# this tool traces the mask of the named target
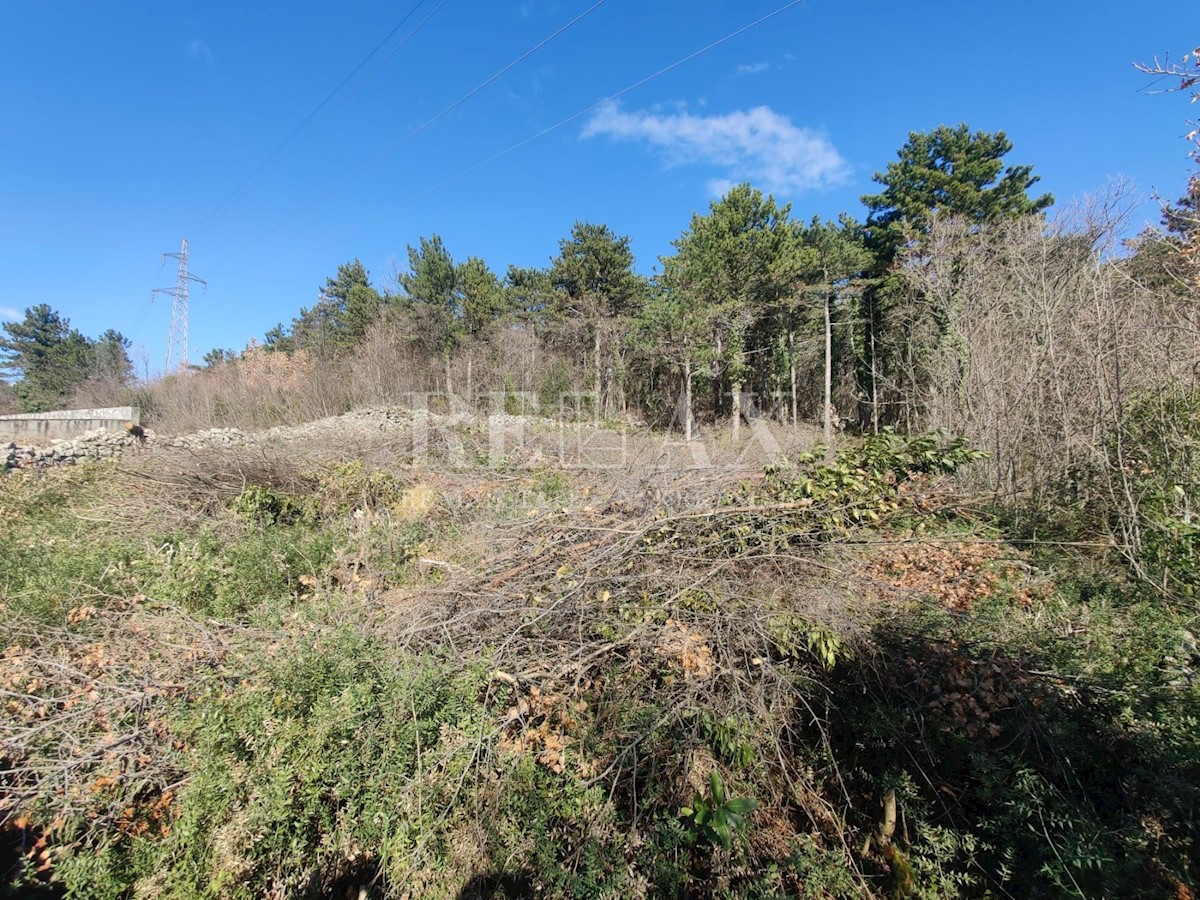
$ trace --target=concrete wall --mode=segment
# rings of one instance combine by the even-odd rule
[[[140,423],[140,409],[136,407],[114,407],[59,411],[43,413],[0,416],[0,440],[28,443],[46,443],[55,439],[69,439],[91,430],[104,429],[115,431],[123,431],[127,422]]]

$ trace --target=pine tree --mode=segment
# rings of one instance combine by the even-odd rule
[[[883,186],[883,191],[860,198],[870,213],[865,227],[876,252],[889,261],[906,237],[905,230],[923,232],[934,215],[962,216],[978,224],[1040,212],[1053,204],[1052,194],[1031,198],[1028,192],[1041,178],[1032,174],[1032,166],[1005,166],[1003,158],[1014,148],[1004,132],[971,132],[965,122],[956,127],[940,126],[930,133],[913,132],[898,153],[898,161],[889,163],[885,172],[875,174],[872,179]]]
[[[15,387],[23,411],[32,412],[46,411],[63,405],[74,390],[94,372],[93,343],[48,305],[42,304],[27,309],[23,320],[2,325],[5,336],[0,338],[0,366],[19,379]]]
[[[872,177],[884,190],[861,198],[869,213],[864,229],[865,240],[877,259],[872,274],[881,277],[890,271],[901,251],[925,235],[934,216],[960,216],[977,225],[1038,213],[1053,205],[1052,194],[1030,197],[1029,190],[1040,180],[1029,165],[1006,166],[1004,158],[1014,147],[1004,132],[971,131],[964,122],[956,127],[940,126],[931,132],[913,132],[885,171]],[[861,317],[864,323],[859,366],[860,395],[865,405],[863,419],[878,429],[883,415],[883,382],[897,383],[887,348],[895,335],[889,334],[890,306],[895,300],[897,284],[885,277],[863,293]]]
[[[688,229],[674,243],[676,255],[663,259],[665,287],[701,307],[712,326],[712,380],[715,405],[719,410],[726,385],[732,400],[730,409],[735,440],[740,426],[743,387],[753,375],[748,361],[753,349],[747,345],[752,331],[787,293],[794,277],[790,264],[795,235],[789,220],[790,205],[779,206],[774,199],[745,184],[733,187],[724,197],[712,203],[708,215],[694,215]]]

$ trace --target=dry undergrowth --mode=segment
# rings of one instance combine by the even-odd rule
[[[29,816],[14,812],[40,801],[42,818],[38,837],[30,842],[30,851],[37,850],[71,819],[84,819],[93,827],[130,835],[169,834],[177,790],[185,776],[181,761],[188,748],[167,723],[167,709],[190,699],[205,677],[227,661],[244,641],[263,638],[236,627],[197,620],[174,608],[147,608],[144,596],[102,610],[90,605],[70,610],[65,628],[47,629],[18,621],[10,623],[7,647],[0,656],[0,813],[10,829],[29,829]]]
[[[866,574],[877,582],[886,599],[928,597],[948,609],[964,612],[990,597],[1027,571],[1027,564],[1013,557],[1012,552],[1003,542],[968,540],[950,542],[916,538],[910,542],[878,553],[867,565]],[[1040,594],[1042,586],[1028,583],[1013,591],[1013,602],[1028,607]]]
[[[900,597],[930,596],[951,609],[967,610],[1018,572],[996,544],[973,542],[903,544],[862,566],[859,547],[811,530],[811,503],[761,500],[762,472],[736,467],[671,473],[656,462],[600,474],[547,466],[531,471],[443,467],[332,471],[262,449],[149,455],[121,464],[102,498],[116,528],[148,537],[154,529],[241,528],[230,510],[250,487],[305,501],[344,542],[323,572],[298,576],[293,604],[326,603],[325,617],[388,645],[398,658],[452,660],[457,668],[490,672],[479,701],[491,714],[489,730],[476,734],[442,734],[445,759],[453,746],[474,747],[475,758],[522,756],[546,773],[604,787],[612,802],[637,822],[651,766],[659,804],[681,809],[704,789],[712,772],[749,779],[763,804],[753,815],[755,847],[779,855],[800,838],[818,841],[856,866],[837,784],[822,780],[796,748],[828,746],[831,710],[820,703],[829,669],[861,652],[869,663],[868,633],[880,606],[859,601],[881,588]],[[10,812],[35,797],[53,796],[63,819],[78,815],[119,835],[169,834],[186,773],[180,761],[188,751],[163,723],[163,712],[217,672],[239,672],[245,647],[268,649],[290,629],[315,627],[299,637],[318,650],[322,629],[283,617],[278,633],[219,623],[137,597],[96,601],[73,609],[60,629],[19,629],[0,665],[0,685],[8,692],[2,721],[0,791]],[[1007,708],[1029,691],[1025,677],[954,647],[937,664],[887,676],[896,691],[912,696],[931,717],[980,740],[1000,741]],[[367,547],[373,534],[417,534],[402,572],[383,572]],[[950,494],[942,481],[925,479],[921,490],[902,496],[907,514],[943,507]],[[769,545],[744,538],[746,516],[768,524]],[[30,824],[0,807],[11,828]]]

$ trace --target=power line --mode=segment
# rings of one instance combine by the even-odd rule
[[[607,103],[612,102],[727,42],[804,2],[804,0],[792,0],[778,8],[643,78],[549,126],[499,152],[401,200],[396,205],[403,205],[490,164],[499,159],[582,117]]]
[[[449,0],[442,0],[394,47],[361,79],[336,103],[331,112],[337,109],[362,88],[365,83],[379,71],[407,42],[414,34],[419,31]]]
[[[235,200],[247,185],[272,162],[287,145],[303,130],[387,42],[400,30],[427,0],[419,0],[405,16],[362,59],[288,135],[201,221],[199,228],[203,229],[224,209]],[[351,96],[356,92],[424,26],[448,0],[441,0],[434,9],[400,40],[368,74],[358,82],[330,111],[336,110]]]
[[[604,4],[607,0],[598,0],[588,8],[490,76],[436,114],[414,128],[373,158],[359,167],[321,194],[242,247],[243,251],[265,238],[321,202],[372,167],[376,165],[400,147],[449,114],[557,38]]]

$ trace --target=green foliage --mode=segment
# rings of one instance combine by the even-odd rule
[[[372,510],[390,506],[400,498],[404,486],[393,473],[380,469],[369,469],[360,461],[356,460],[318,472],[316,476],[317,483],[313,496],[321,502],[324,507],[340,512],[351,511],[355,509]]]
[[[811,624],[791,614],[783,614],[770,619],[769,632],[777,653],[784,658],[794,658],[800,656],[804,651],[813,656],[828,670],[832,670],[840,659],[849,659],[853,652],[839,633],[827,627]]]
[[[461,336],[462,303],[458,290],[458,276],[455,264],[439,235],[435,235],[431,238],[420,238],[418,247],[408,246],[409,272],[400,275],[399,281],[409,308],[418,316],[414,333],[416,341],[426,349],[433,352],[448,353],[456,346]]]
[[[868,269],[874,257],[863,243],[860,224],[844,214],[837,222],[823,222],[816,216],[806,225],[797,225],[798,243],[794,265],[805,281],[819,292],[826,292]]]
[[[322,296],[346,302],[356,288],[369,286],[369,273],[357,258],[350,262],[339,266],[335,277],[327,278],[325,284],[319,292]]]
[[[723,372],[731,384],[743,384],[749,374],[747,336],[791,287],[795,233],[789,220],[790,205],[779,205],[747,184],[735,186],[722,199],[713,202],[708,216],[694,215],[689,227],[674,244],[677,254],[663,259],[662,284],[678,301],[669,301],[663,311],[673,342],[692,354],[707,346],[718,372]],[[688,315],[670,302],[686,303]],[[706,329],[705,344],[697,343]]]
[[[932,435],[911,438],[885,433],[866,437],[859,443],[845,448],[831,461],[827,461],[822,447],[798,456],[796,466],[768,465],[763,482],[727,496],[711,516],[665,521],[648,529],[642,540],[648,546],[675,549],[688,547],[697,552],[720,555],[737,555],[753,548],[762,553],[769,547],[804,546],[812,547],[853,536],[858,529],[902,525],[908,518],[919,524],[931,515],[915,508],[901,493],[915,480],[949,473],[984,454],[968,447],[961,437],[947,441]],[[829,646],[825,646],[820,655],[829,658]]]
[[[289,353],[296,349],[296,345],[288,331],[280,321],[265,333],[263,345],[267,351],[274,352]]]
[[[844,369],[843,358],[853,359],[854,345],[852,329],[833,327],[852,317],[851,299],[867,284],[861,275],[872,268],[875,258],[865,245],[861,226],[844,213],[838,222],[822,222],[817,216],[806,226],[796,225],[796,242],[789,261],[796,287],[781,298],[777,306],[775,326],[779,333],[774,343],[779,349],[775,383],[791,392],[791,370],[797,365],[796,336],[809,337],[824,331],[828,320],[829,357],[826,361],[830,378],[828,402],[832,403],[838,374]]]
[[[940,126],[931,132],[913,132],[898,153],[898,161],[889,163],[885,172],[875,174],[872,179],[884,187],[880,193],[861,197],[869,212],[866,228],[876,249],[889,261],[904,240],[903,227],[923,231],[932,217],[939,215],[958,215],[980,223],[1039,212],[1054,203],[1050,193],[1033,199],[1027,193],[1040,179],[1032,174],[1032,166],[1005,166],[1003,159],[1013,148],[1004,132],[972,132],[964,122],[956,127]]]
[[[1136,565],[1142,568],[1147,578],[1171,597],[1193,601],[1200,595],[1195,574],[1200,565],[1200,389],[1179,386],[1134,398],[1127,408],[1119,432],[1110,439],[1108,451],[1117,471],[1110,476],[1110,494],[1118,498],[1112,509],[1113,522],[1119,534],[1140,536],[1140,540],[1131,547]]]
[[[21,321],[3,323],[4,336],[0,338],[0,367],[19,378],[15,388],[22,410],[28,412],[47,411],[64,406],[74,391],[89,379],[101,379],[124,384],[133,374],[127,351],[130,343],[121,333],[108,329],[97,342],[87,338],[47,304],[27,308]]]
[[[976,859],[983,845],[972,832],[936,826],[921,818],[915,822],[914,840],[907,854],[896,852],[892,858],[893,875],[910,878],[911,896],[939,900],[973,895],[980,878],[964,868],[963,861]],[[894,878],[894,882],[898,888],[901,878]],[[905,896],[898,889],[893,896]]]
[[[76,516],[71,504],[90,494],[96,484],[112,470],[110,465],[98,463],[45,473],[0,475],[0,601],[11,614],[55,624],[83,597],[118,594],[129,588],[132,562],[140,551],[129,542],[95,534],[95,528]]]
[[[911,826],[903,855],[912,871],[917,896],[974,896],[985,886],[1012,893],[1064,896],[1162,896],[1176,876],[1188,884],[1194,840],[1200,746],[1195,737],[1197,688],[1178,666],[1194,650],[1169,609],[1156,599],[1137,599],[1097,572],[1084,581],[1063,580],[1061,589],[1032,608],[993,605],[978,618],[938,613],[895,619],[877,629],[869,655],[841,668],[832,705],[838,712],[830,729],[846,741],[833,749],[842,772],[852,772],[869,796],[893,788]]]
[[[790,205],[779,206],[773,197],[766,197],[745,183],[735,187],[719,200],[713,202],[708,216],[694,215],[690,226],[674,244],[677,255],[663,259],[665,283],[670,287],[691,294],[701,304],[741,319],[742,307],[754,314],[779,297],[784,286],[785,264],[793,235],[789,222]]]
[[[481,819],[488,837],[488,853],[502,871],[517,867],[529,873],[530,884],[525,894],[541,893],[545,896],[583,898],[617,895],[628,887],[627,864],[622,860],[620,830],[603,787],[552,773],[524,755],[497,774],[495,804]]]
[[[240,518],[249,524],[263,527],[277,525],[292,525],[302,521],[312,524],[316,514],[313,504],[264,486],[250,485],[244,489],[234,502],[234,508]]]
[[[109,328],[92,345],[93,359],[91,377],[122,385],[129,383],[133,377],[133,366],[128,354],[132,342],[121,333]]]
[[[370,571],[382,576],[386,583],[400,584],[409,576],[412,564],[418,560],[429,537],[427,530],[420,521],[404,522],[385,518],[361,535],[358,548],[344,554],[342,558],[365,561]]]
[[[759,801],[750,797],[726,797],[724,782],[719,772],[714,769],[710,777],[710,795],[708,799],[697,794],[690,807],[680,809],[680,815],[689,825],[689,832],[693,840],[701,838],[726,850],[730,850],[735,835],[743,834],[750,826],[746,816],[759,807]]]
[[[380,318],[388,301],[370,284],[369,273],[357,258],[350,262],[339,266],[336,276],[327,278],[325,284],[319,291],[318,301],[311,308],[302,308],[299,316],[294,319],[289,330],[285,331],[281,323],[266,334],[265,345],[268,350],[287,352],[305,349],[323,358],[347,350],[361,341],[367,329]]]
[[[734,716],[716,717],[711,710],[703,707],[693,707],[683,711],[681,715],[685,722],[694,722],[699,735],[712,751],[716,759],[736,769],[743,770],[751,766],[759,756],[758,749],[748,723]]]
[[[819,447],[798,457],[796,470],[770,468],[762,492],[774,502],[795,502],[804,506],[808,517],[828,533],[844,533],[853,527],[880,523],[884,516],[904,511],[899,495],[901,486],[921,476],[950,475],[963,465],[986,455],[982,452],[968,447],[965,438],[944,439],[933,434],[908,438],[886,431],[880,434],[867,436],[861,442],[841,450],[831,462],[826,460],[824,448]]]
[[[217,368],[222,365],[234,362],[237,358],[238,354],[234,351],[230,349],[218,348],[215,348],[205,353],[202,358],[205,367],[211,369]],[[219,421],[221,417],[214,411],[214,420]],[[220,400],[224,398],[216,398]]]
[[[498,278],[480,257],[471,257],[457,267],[456,276],[461,297],[461,312],[465,333],[475,337],[481,336],[506,313],[506,297]]]
[[[541,415],[551,417],[558,416],[562,411],[563,399],[574,390],[573,371],[566,362],[555,359],[538,374],[537,389],[537,398]]]
[[[164,617],[182,608],[232,652],[177,691],[168,718],[183,787],[166,834],[133,835],[107,824],[73,823],[56,846],[53,888],[72,896],[335,896],[367,882],[383,896],[474,896],[494,885],[513,894],[588,897],[643,893],[660,896],[1164,896],[1194,886],[1200,758],[1200,654],[1186,614],[1108,564],[1056,546],[1003,548],[1018,561],[991,598],[963,612],[881,601],[875,579],[858,577],[871,546],[941,527],[938,537],[957,541],[966,527],[999,541],[1004,533],[956,500],[945,478],[981,455],[961,440],[884,434],[848,444],[832,459],[820,447],[711,502],[640,519],[622,506],[576,528],[568,514],[528,516],[529,510],[567,507],[577,482],[560,469],[505,477],[471,500],[402,507],[411,478],[355,463],[310,476],[304,493],[256,483],[172,535],[123,536],[82,515],[99,494],[128,486],[105,464],[0,480],[0,603],[5,613],[60,625],[67,609],[100,597],[124,608],[161,600]],[[450,572],[431,595],[461,621],[474,584],[489,618],[515,608],[516,636],[500,652],[547,646],[548,666],[515,668],[515,692],[463,657],[492,651],[425,627],[396,641],[394,593],[364,597],[356,584],[400,581],[426,546],[482,512],[519,527],[554,562],[493,560],[489,549],[452,545]],[[1114,443],[1129,463],[1147,567],[1184,597],[1196,547],[1171,530],[1194,520],[1197,398],[1185,393],[1138,398]],[[841,611],[855,630],[834,630],[800,592],[778,590],[801,556],[839,572],[819,589],[851,600]],[[713,668],[670,673],[661,637],[668,618],[685,621],[712,652]],[[681,810],[685,754],[707,748],[742,796],[730,797],[720,772]],[[878,797],[894,789],[901,816],[889,853],[845,854],[878,828]],[[558,768],[538,756],[537,734],[562,739]],[[563,648],[588,664],[561,674]],[[556,635],[546,623],[557,613],[572,621]],[[488,568],[469,572],[476,551]]]
[[[231,541],[207,529],[196,535],[174,535],[153,553],[133,560],[132,567],[140,591],[151,598],[177,604],[193,612],[238,619],[256,610],[268,612],[290,603],[302,588],[301,577],[315,581],[334,558],[335,540],[331,532],[300,525],[270,527],[255,526]]]
[[[257,897],[275,891],[330,890],[338,873],[362,866],[361,883],[377,871],[385,878],[403,876],[414,848],[438,832],[439,790],[425,779],[423,766],[436,766],[448,779],[460,777],[471,756],[470,744],[445,745],[446,737],[476,731],[481,710],[473,699],[480,683],[478,674],[451,670],[433,661],[399,659],[350,629],[326,634],[317,643],[290,647],[235,691],[214,684],[183,730],[192,749],[190,782],[181,795],[179,814],[169,839],[162,845],[158,872],[151,877],[178,897]]]
[[[794,843],[794,847],[785,864],[785,869],[796,879],[800,897],[841,898],[862,897],[863,887],[846,865],[845,860],[841,853],[821,846],[813,835],[799,835]]]
[[[922,384],[912,382],[911,355],[928,350],[904,331],[901,283],[893,272],[902,250],[919,246],[935,216],[960,216],[974,225],[1039,213],[1054,203],[1050,193],[1032,199],[1027,192],[1040,180],[1032,174],[1032,166],[1005,166],[1003,158],[1013,147],[1004,133],[972,132],[965,123],[953,128],[942,125],[930,132],[914,132],[884,172],[873,175],[882,192],[860,198],[869,211],[863,234],[877,261],[871,273],[879,278],[863,292],[859,317],[863,323],[858,346],[858,378],[870,398],[873,421],[886,423],[897,420],[890,407],[894,399],[918,397]],[[946,336],[945,313],[935,307],[928,312],[938,321],[938,341]]]
[[[505,303],[511,314],[517,321],[525,323],[534,322],[543,322],[554,316],[557,304],[556,290],[549,269],[533,267],[521,267],[510,265],[504,277],[502,285],[506,298]]]
[[[659,290],[651,294],[635,319],[628,338],[630,345],[646,359],[652,371],[664,370],[664,374],[678,378],[685,404],[690,399],[692,384],[703,368],[718,362],[712,339],[715,321],[711,310],[695,302],[687,292],[679,290]],[[684,413],[691,415],[690,407]]]
[[[560,314],[575,313],[591,317],[623,315],[636,309],[644,284],[633,270],[634,260],[628,237],[615,235],[606,225],[576,222],[569,237],[560,241],[559,252],[550,269],[550,280],[559,292]]]
[[[618,236],[605,225],[576,222],[569,237],[559,241],[559,251],[542,283],[553,288],[542,311],[548,337],[576,358],[579,370],[590,376],[593,416],[612,409],[615,401],[614,391],[625,377],[619,355],[619,336],[628,320],[640,307],[646,292],[646,281],[633,271],[634,261],[628,237]]]
[[[1060,895],[1086,896],[1077,879],[1088,869],[1095,878],[1110,869],[1115,860],[1111,855],[1112,846],[1104,834],[1101,825],[1084,809],[1076,809],[1038,772],[1022,768],[1015,773],[1006,810],[999,817],[1007,827],[1015,827],[1046,840],[1051,851],[1040,865],[1038,874],[1044,876]]]

